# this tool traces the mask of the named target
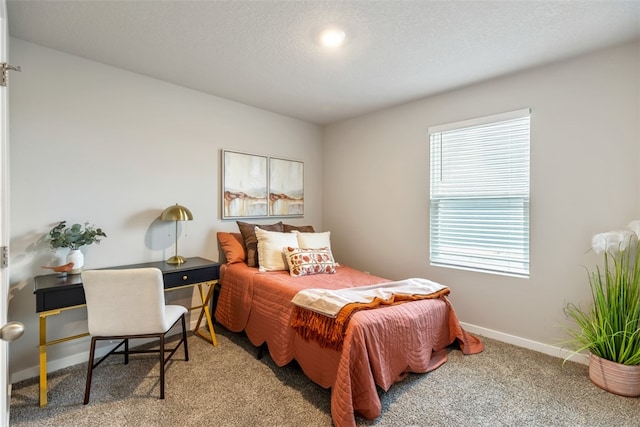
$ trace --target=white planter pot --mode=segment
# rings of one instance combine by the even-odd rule
[[[80,249],[71,250],[67,256],[67,262],[74,262],[73,268],[68,272],[71,274],[78,274],[82,272],[82,268],[84,264],[84,256]]]

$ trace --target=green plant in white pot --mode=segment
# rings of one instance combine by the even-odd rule
[[[80,248],[86,245],[90,245],[94,243],[99,244],[102,238],[107,236],[102,229],[86,223],[84,225],[76,224],[69,226],[66,225],[66,221],[62,221],[51,229],[46,238],[49,242],[50,247],[54,250],[60,248],[69,248],[70,250],[66,261],[75,263],[70,271],[71,274],[81,273],[84,262],[84,256]]]
[[[601,388],[616,394],[635,397],[640,395],[640,243],[638,239],[640,232],[640,221],[634,221],[624,230],[597,234],[593,237],[592,248],[596,253],[603,255],[603,265],[588,273],[592,299],[586,309],[570,302],[565,308],[566,315],[575,321],[578,327],[570,332],[575,351],[569,357],[586,350],[590,351],[589,371],[590,379]]]

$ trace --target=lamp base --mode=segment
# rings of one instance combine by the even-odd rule
[[[173,256],[167,260],[166,259],[166,263],[170,264],[174,264],[179,265],[185,263],[187,261],[185,257],[177,255]]]

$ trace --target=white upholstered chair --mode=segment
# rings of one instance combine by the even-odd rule
[[[186,308],[179,305],[165,305],[163,277],[161,271],[156,268],[135,268],[134,269],[90,270],[82,272],[82,280],[87,304],[88,326],[91,342],[84,401],[86,405],[89,400],[93,369],[111,354],[124,354],[124,364],[128,364],[129,354],[140,353],[159,353],[160,369],[160,399],[164,399],[165,378],[165,365],[183,343],[185,360],[188,361],[188,351],[185,318]],[[129,338],[158,338],[160,343],[159,350],[129,350]],[[94,364],[95,349],[97,340],[122,340],[117,346]],[[165,349],[165,335],[180,319],[182,323],[182,338],[173,348]],[[124,351],[119,349],[124,345]],[[165,358],[167,351],[169,355]]]

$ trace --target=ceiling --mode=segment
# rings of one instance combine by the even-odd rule
[[[640,0],[576,1],[428,1],[311,1],[291,0],[237,1],[85,0],[64,1],[8,0],[8,22],[11,36],[192,89],[318,124],[330,123],[488,79],[624,42],[640,37]],[[346,34],[346,44],[334,51],[316,43],[317,32],[329,25],[341,26]]]

